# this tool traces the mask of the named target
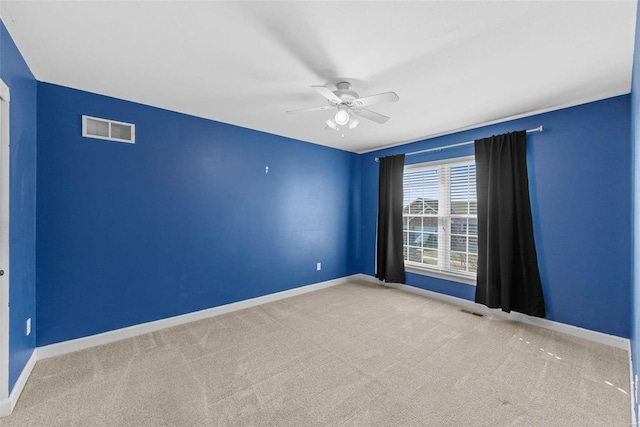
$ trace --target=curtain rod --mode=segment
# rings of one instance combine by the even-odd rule
[[[463,142],[444,146],[427,149],[408,153],[404,155],[407,156],[414,155],[429,152],[436,151],[440,151],[446,149],[467,145],[474,144],[476,141],[466,141],[468,142]],[[544,129],[542,125],[535,128],[526,130],[527,133],[542,132]],[[376,156],[375,160],[377,163],[380,159]]]

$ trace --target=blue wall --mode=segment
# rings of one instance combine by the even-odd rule
[[[501,133],[544,126],[545,132],[528,134],[528,160],[533,221],[547,316],[551,320],[622,337],[629,337],[630,313],[629,299],[631,266],[630,251],[631,174],[630,149],[630,96],[626,95],[601,101],[370,153],[362,156],[362,204],[361,270],[367,274],[374,275],[378,168],[374,158],[466,141]],[[475,288],[469,285],[407,273],[407,284],[473,301]],[[406,164],[473,154],[473,145],[443,151],[407,157]]]
[[[11,390],[31,355],[35,346],[35,333],[25,336],[26,319],[31,317],[35,325],[36,251],[35,245],[36,233],[36,106],[37,84],[33,76],[2,21],[0,21],[0,76],[10,89],[11,100],[10,105],[10,278],[10,353],[9,391]]]
[[[360,161],[356,154],[45,83],[38,83],[38,151],[37,276],[38,346],[45,345],[234,302],[357,273],[358,189],[351,178]],[[136,124],[136,145],[81,137],[81,114]],[[322,271],[316,271],[316,262],[322,262]]]
[[[631,138],[633,154],[633,186],[632,190],[633,210],[633,250],[633,276],[631,301],[632,305],[631,338],[631,351],[633,374],[636,379],[639,371],[638,359],[640,355],[640,237],[640,121],[640,6],[639,2],[636,25],[633,65],[631,100]],[[632,399],[635,403],[635,413],[639,414],[640,406],[633,395]],[[636,380],[636,387],[640,386]],[[632,421],[637,423],[637,419]]]

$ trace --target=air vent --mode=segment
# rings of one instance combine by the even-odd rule
[[[458,310],[464,313],[473,315],[479,317],[484,317],[484,315],[479,313],[474,312],[464,309],[462,309]]]
[[[135,125],[133,124],[98,118],[82,115],[82,136],[85,137],[101,139],[119,142],[131,143],[135,143]]]

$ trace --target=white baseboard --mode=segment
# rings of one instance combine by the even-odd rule
[[[632,427],[638,427],[638,422],[636,408],[636,388],[638,385],[635,380],[634,376],[633,367],[633,359],[632,354],[631,341],[629,340],[628,350],[629,366],[629,371],[630,387],[629,392],[631,404],[631,413]]]
[[[53,344],[37,348],[39,360],[57,356],[117,341],[175,326],[239,310],[322,289],[346,283],[359,275],[353,275],[288,290],[212,308],[150,322],[136,325],[76,339]]]
[[[426,290],[405,284],[384,283],[372,276],[361,274],[356,278],[374,283],[380,284],[400,290],[442,301],[468,309],[481,314],[498,316],[547,329],[599,343],[624,350],[628,350],[629,346],[629,339],[590,330],[549,320],[526,315],[516,312],[506,313],[499,309],[492,309],[480,304],[464,299]]]
[[[10,409],[13,411],[32,371],[38,359],[38,351],[36,347],[32,353],[32,354],[19,377],[16,382],[10,394],[9,398],[11,405]]]
[[[0,401],[0,418],[5,417],[10,415],[15,407],[29,377],[38,359],[37,350],[35,348],[17,380],[7,400]]]

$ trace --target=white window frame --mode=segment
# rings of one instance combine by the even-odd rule
[[[404,260],[405,266],[405,270],[412,273],[420,274],[446,280],[464,283],[475,286],[476,284],[476,273],[471,273],[457,272],[449,270],[442,270],[450,267],[447,265],[436,268],[431,268],[425,264]],[[409,172],[418,169],[429,169],[446,165],[454,165],[462,163],[471,163],[475,162],[475,156],[468,156],[415,164],[405,166],[404,172]],[[438,238],[438,252],[447,254],[444,258],[446,264],[451,260],[449,255],[451,234],[449,229],[449,231],[438,235],[445,238]],[[450,197],[439,197],[439,203],[438,210],[450,211]],[[449,184],[444,177],[440,177],[439,182],[439,194],[448,193]],[[444,219],[439,217],[438,224],[438,229],[445,228]]]

